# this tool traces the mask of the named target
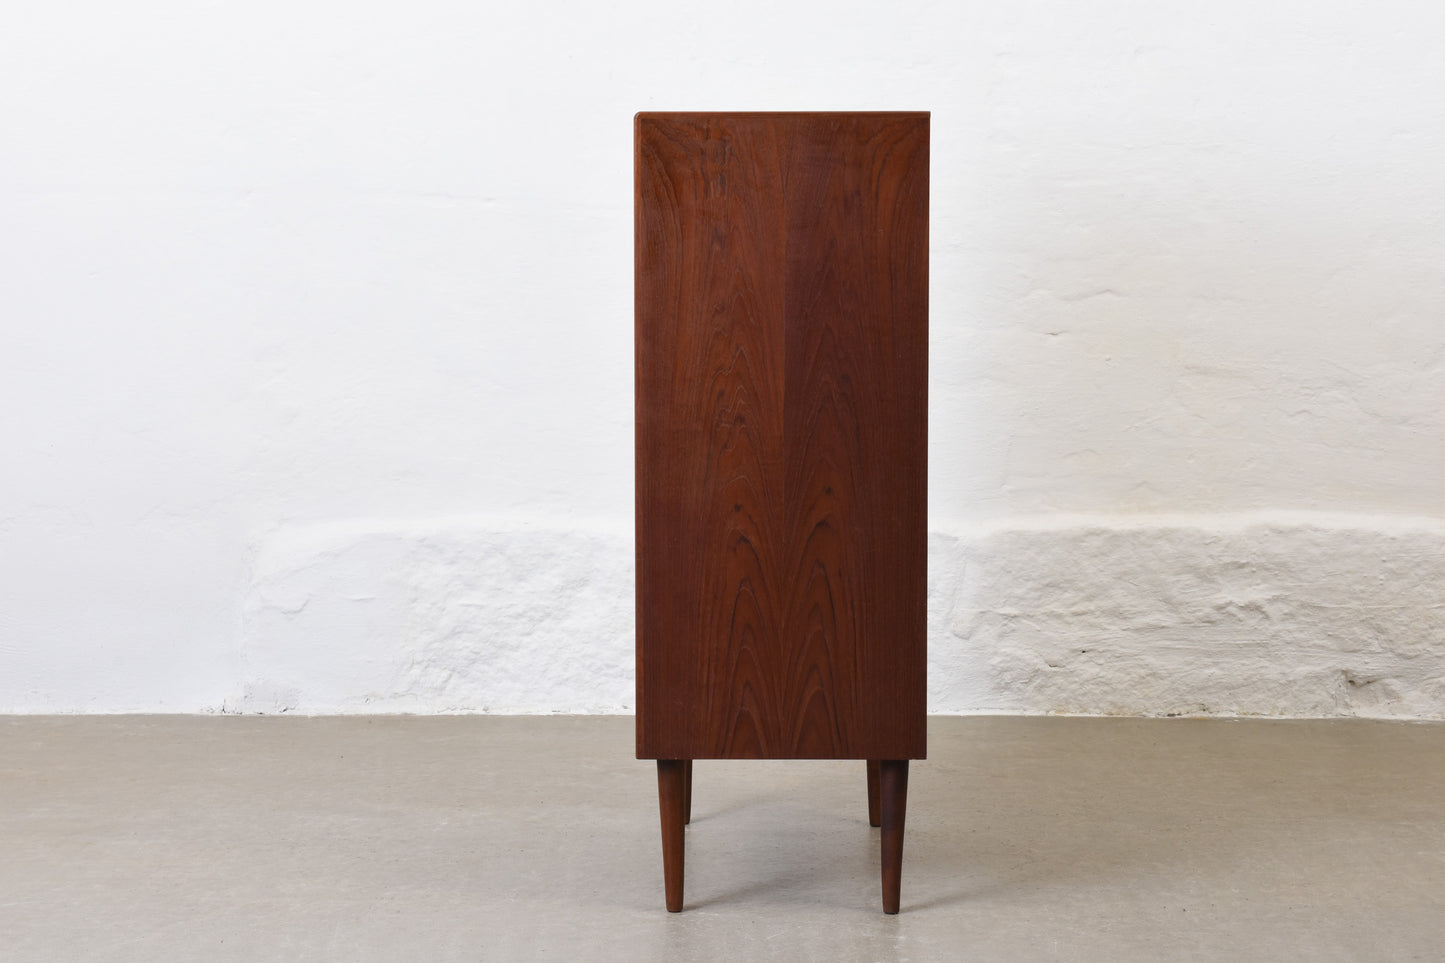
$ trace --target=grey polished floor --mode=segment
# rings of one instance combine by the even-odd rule
[[[0,960],[87,960],[1438,960],[1445,959],[1445,724],[974,717],[930,719],[930,760],[912,765],[901,915],[887,918],[879,911],[877,831],[868,828],[862,763],[697,763],[684,914],[664,912],[653,765],[632,759],[630,717],[0,717]]]

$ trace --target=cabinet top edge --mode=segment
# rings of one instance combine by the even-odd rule
[[[932,111],[897,111],[863,110],[859,111],[639,111],[634,116],[635,121],[720,118],[796,119],[809,118],[879,117],[888,117],[902,119],[929,119]]]

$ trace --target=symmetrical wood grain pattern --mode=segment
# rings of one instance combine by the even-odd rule
[[[636,120],[637,661],[639,758],[802,758],[911,759],[925,755],[927,304],[929,127],[926,113],[812,114],[639,114]]]

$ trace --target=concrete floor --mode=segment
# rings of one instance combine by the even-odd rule
[[[862,763],[697,763],[684,914],[664,912],[654,766],[633,758],[630,717],[149,717],[0,717],[0,959],[9,960],[962,960],[1445,960],[1445,725],[1331,721],[1226,721],[987,717],[931,719],[929,760],[912,765],[901,915],[880,913],[877,831],[868,828]]]

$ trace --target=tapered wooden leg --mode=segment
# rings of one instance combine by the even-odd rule
[[[683,819],[684,824],[690,824],[692,797],[693,773],[693,760],[684,760],[684,786]]]
[[[867,774],[868,812],[869,823],[871,827],[880,827],[880,815],[879,760],[866,760]]]
[[[899,913],[903,847],[909,762],[905,760],[881,760],[879,764],[880,786],[882,902],[885,914]]]
[[[683,903],[684,859],[685,851],[684,818],[686,763],[682,760],[657,760],[666,905],[669,912],[681,912]]]

